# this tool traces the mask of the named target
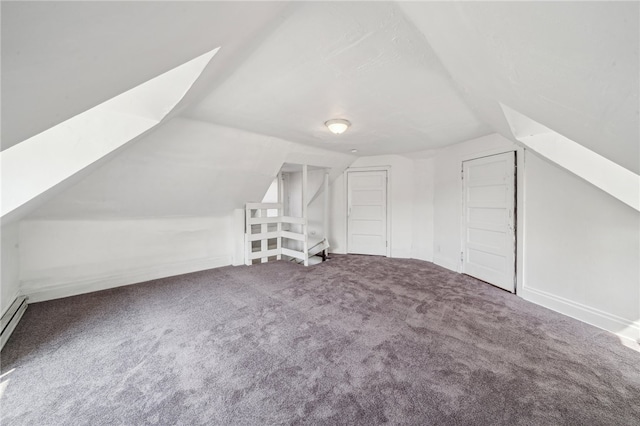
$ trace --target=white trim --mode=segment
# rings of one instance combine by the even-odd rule
[[[282,238],[286,238],[301,241],[303,246],[303,252],[290,251],[297,254],[291,256],[303,260],[305,266],[308,266],[308,255],[304,255],[308,250],[307,221],[306,193],[304,187],[307,187],[307,166],[303,165],[302,175],[303,187],[302,195],[303,201],[303,217],[278,216],[274,217],[267,217],[263,215],[256,217],[251,217],[253,211],[262,212],[268,211],[270,207],[277,207],[278,214],[281,214],[282,204],[247,203],[245,211],[246,223],[244,238],[245,244],[245,265],[251,265],[255,259],[261,259],[261,263],[268,263],[268,258],[274,256],[279,260],[288,253],[282,245]],[[283,230],[282,223],[297,224],[302,225],[302,233],[296,233]],[[268,239],[276,239],[277,245],[275,249],[268,250]],[[260,251],[253,251],[253,241],[260,241]],[[259,233],[252,233],[251,227],[259,224],[261,228]],[[277,230],[269,232],[267,224],[277,224]],[[299,257],[299,253],[303,253],[303,259]]]
[[[462,162],[469,161],[481,158],[488,157],[496,155],[505,154],[511,152],[517,151],[517,146],[515,145],[511,148],[499,148],[488,150],[480,151],[473,154],[465,154],[460,157]]]
[[[7,310],[2,316],[2,333],[0,337],[0,351],[7,342],[20,321],[28,306],[28,297],[24,296],[18,296],[13,301]]]
[[[7,306],[5,308],[1,313],[0,317],[5,315],[9,310],[17,298],[22,296],[24,295],[19,289],[14,292],[13,297],[10,297],[9,300],[13,301]]]
[[[247,203],[246,205],[246,209],[259,210],[281,209],[282,209],[282,204],[280,203]]]
[[[525,177],[526,157],[526,148],[515,144],[510,148],[498,148],[479,151],[472,154],[459,155],[460,163],[474,159],[515,151],[516,155],[516,211],[516,277],[515,294],[517,294],[524,285],[525,258],[526,259],[524,242],[526,237],[525,223],[526,187]],[[459,273],[461,272],[461,263],[457,258],[453,263],[450,259],[438,258],[434,254],[434,263],[438,265]],[[461,212],[463,212],[463,194],[459,199]],[[461,175],[458,176],[460,187],[462,187]],[[460,229],[462,229],[463,221],[462,216],[460,219]]]
[[[300,241],[304,241],[305,237],[301,234],[288,231],[280,231],[279,235],[281,238],[285,238]]]
[[[515,292],[517,295],[524,286],[525,258],[525,239],[526,229],[525,225],[526,199],[525,166],[526,149],[519,147],[516,150],[516,229],[516,281]]]
[[[349,254],[348,239],[348,195],[348,174],[351,172],[385,171],[386,171],[387,180],[386,185],[386,199],[387,197],[386,213],[387,217],[386,236],[387,245],[386,250],[386,257],[391,257],[391,252],[392,242],[391,238],[392,234],[391,225],[391,178],[392,180],[391,171],[391,166],[388,165],[384,166],[351,167],[348,167],[344,173],[344,183],[345,219],[346,217],[344,239],[346,248],[345,253]]]
[[[640,333],[640,321],[632,321],[586,305],[540,290],[526,286],[520,289],[519,295],[524,299],[555,311],[573,318],[587,323],[625,338],[636,341],[637,337]]]
[[[389,172],[391,170],[391,166],[389,165],[383,165],[379,166],[375,166],[357,167],[350,167],[345,170],[345,174],[346,173],[353,171],[357,172],[374,171],[381,171],[385,170]]]
[[[281,222],[281,217],[254,217],[248,219],[248,225],[267,224],[275,224]]]
[[[272,239],[277,238],[280,236],[280,232],[274,231],[270,232],[253,234],[248,234],[248,240],[251,242],[261,240]]]
[[[302,252],[286,248],[282,248],[282,255],[283,255],[299,259],[304,261],[308,259],[308,256],[305,256],[305,252]],[[307,266],[309,265],[304,265]]]
[[[34,280],[22,282],[22,293],[28,297],[30,303],[38,302],[66,297],[138,283],[220,267],[230,265],[232,260],[232,256],[220,256],[211,258],[166,264],[129,271],[119,274],[115,274],[77,278],[62,282],[52,283],[42,286],[44,280]]]
[[[307,164],[303,164],[302,169],[302,212],[302,216],[305,222],[302,226],[303,226],[303,231],[302,233],[304,237],[303,244],[303,262],[305,267],[309,265],[308,260],[308,247],[309,249],[308,240],[308,197],[308,168]]]
[[[248,259],[253,260],[262,258],[266,258],[274,256],[281,254],[281,250],[277,249],[273,249],[269,250],[261,249],[261,251],[251,252]],[[263,261],[264,264],[267,261]],[[263,240],[263,242],[265,241],[267,240]]]
[[[517,183],[518,161],[518,151],[515,149],[503,150],[497,149],[491,151],[504,151],[499,153],[488,154],[489,150],[479,157],[469,158],[461,161],[461,173],[460,177],[461,195],[460,242],[461,256],[459,263],[459,269],[460,273],[466,274],[464,258],[466,257],[467,243],[467,224],[466,220],[467,208],[466,194],[465,189],[469,179],[465,175],[464,179],[465,163],[468,162],[487,159],[501,155],[511,154],[510,166],[512,163],[513,180],[511,183],[511,188],[514,196],[511,214],[513,215],[506,219],[511,221],[508,227],[514,231],[509,234],[513,236],[513,283],[505,284],[505,286],[492,283],[491,284],[515,294],[518,286],[517,270],[518,262],[518,229],[520,224],[516,216],[518,209],[518,204],[519,200]]]
[[[445,268],[452,271],[456,272],[460,272],[461,271],[457,270],[456,262],[452,262],[448,257],[439,256],[435,255],[433,259],[433,263],[437,265]]]

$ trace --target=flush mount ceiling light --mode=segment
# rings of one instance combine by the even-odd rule
[[[348,120],[344,119],[333,119],[326,121],[325,124],[329,129],[331,132],[338,135],[344,133],[351,124]]]

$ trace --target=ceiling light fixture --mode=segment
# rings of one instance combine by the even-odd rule
[[[327,121],[326,120],[325,124],[329,129],[332,133],[336,134],[336,135],[344,133],[351,124],[348,120],[344,119],[332,119]]]

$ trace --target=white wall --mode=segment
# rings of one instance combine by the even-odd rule
[[[308,218],[309,242],[310,244],[314,244],[324,236],[325,231],[323,227],[324,225],[324,194],[320,193],[316,199],[311,202],[308,206],[307,214]],[[323,187],[324,182],[325,170],[318,169],[308,171],[308,193],[307,195],[309,202],[317,191]]]
[[[122,152],[74,186],[63,192],[31,214],[28,218],[59,219],[129,218],[226,215],[235,208],[240,208],[248,201],[260,201],[286,158],[292,144],[286,141],[213,125],[208,123],[182,119],[173,119],[139,141],[134,142]]]
[[[353,160],[352,156],[297,145],[287,141],[193,120],[176,118],[132,145],[77,184],[57,196],[20,222],[20,278],[23,293],[30,295],[32,302],[225,265],[242,263],[243,250],[239,249],[243,225],[240,219],[245,202],[260,202],[284,162],[300,162],[328,168],[336,176]]]
[[[1,274],[0,297],[0,315],[5,312],[18,294],[20,289],[19,282],[19,228],[18,223],[13,223],[8,225],[2,226],[1,232],[1,262],[0,266]]]
[[[330,253],[346,254],[347,250],[346,237],[347,223],[346,218],[347,212],[346,187],[345,189],[346,181],[344,173],[336,178],[330,185],[329,228],[329,233]]]
[[[132,220],[25,220],[20,223],[20,275],[23,293],[29,294],[31,301],[44,300],[184,273],[232,264],[235,248],[233,214],[221,217],[193,217]]]
[[[434,206],[434,186],[435,162],[433,158],[427,158],[414,160],[413,193],[413,221],[411,258],[419,259],[429,261],[433,261]]]
[[[636,211],[572,174],[542,159],[529,151],[525,151],[499,135],[491,135],[442,149],[435,155],[434,206],[434,263],[458,272],[460,271],[462,195],[461,164],[463,160],[518,148],[518,230],[517,293],[522,297],[581,320],[634,339],[640,336],[638,321],[640,317],[640,272],[637,265],[640,254],[640,215]]]
[[[527,151],[525,170],[525,271],[524,284],[520,295],[527,299],[634,339],[640,337],[640,270],[638,264],[640,257],[640,213],[577,177]]]
[[[435,156],[434,195],[434,263],[460,273],[462,196],[461,164],[464,160],[516,149],[516,145],[499,135],[495,134],[458,144],[440,150]]]
[[[194,120],[174,118],[152,133],[132,145],[76,185],[62,193],[30,215],[29,218],[59,219],[80,218],[129,218],[226,215],[236,208],[242,208],[246,202],[260,202],[284,162],[306,164],[327,167],[336,175],[349,165],[354,157],[347,155],[299,145],[284,140]]]
[[[459,88],[463,97],[485,123],[489,123],[494,130],[510,138],[509,128],[499,104],[500,102],[526,115],[574,141],[636,173],[640,173],[640,119],[638,115],[638,96],[640,80],[640,40],[639,36],[640,6],[637,2],[430,2],[398,2],[399,7],[425,36],[426,40]]]
[[[312,198],[323,185],[325,173],[328,171],[324,169],[315,169],[309,168],[307,176],[306,198],[310,203],[307,208],[309,247],[318,242],[324,237],[323,221],[324,211],[324,198],[322,193],[316,199],[311,202]],[[283,173],[285,216],[302,217],[302,171],[292,171]],[[283,243],[284,247],[300,251],[304,248],[302,242],[294,240],[285,239]],[[302,226],[293,224],[289,227],[296,232],[302,232]]]
[[[360,167],[379,167],[390,166],[389,187],[388,195],[390,202],[389,214],[391,219],[390,235],[391,257],[408,258],[412,257],[413,247],[414,195],[414,162],[406,157],[395,155],[386,155],[384,156],[362,157],[353,162],[348,170],[356,170]],[[347,248],[346,239],[346,185],[344,175],[334,182],[331,188],[331,238],[332,252],[339,253],[346,253]],[[430,245],[425,241],[425,245]]]
[[[283,202],[284,206],[283,213],[285,216],[302,217],[302,172],[288,172],[283,174]],[[283,247],[299,251],[303,251],[303,243],[295,240],[285,239],[283,241]],[[287,229],[298,233],[302,232],[302,225],[292,224],[286,224],[285,227],[290,227]]]

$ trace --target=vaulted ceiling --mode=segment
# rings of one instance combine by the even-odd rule
[[[638,140],[638,3],[476,2],[216,2],[2,2],[2,143],[4,149],[211,49],[223,46],[218,56],[184,102],[185,116],[330,149],[360,148],[363,155],[431,149],[496,131],[509,134],[497,102],[504,102],[637,172]],[[354,128],[338,139],[327,133],[322,122],[335,116],[351,119]],[[636,145],[635,153],[619,146]]]
[[[212,49],[221,49],[166,121],[179,117],[183,126],[193,120],[343,153],[358,149],[358,156],[425,151],[496,132],[514,140],[500,104],[504,104],[633,172],[640,172],[639,97],[639,2],[291,2],[263,1],[259,2],[2,2],[2,150],[14,145]],[[353,124],[348,132],[337,137],[328,132],[322,122],[337,117],[350,119]]]
[[[365,155],[400,153],[430,149],[492,133],[491,127],[479,120],[460,95],[455,84],[424,37],[405,16],[395,2],[312,2],[298,5],[294,14],[263,40],[260,46],[226,81],[212,90],[206,98],[186,112],[189,117],[275,136],[305,144],[346,151],[355,148]],[[346,118],[352,122],[352,129],[338,138],[327,132],[323,122],[332,118]]]
[[[3,150],[196,57],[222,46],[216,60],[202,77],[208,88],[229,75],[257,46],[265,35],[286,18],[288,6],[286,2],[85,2],[3,2],[1,20],[2,74],[2,146]],[[200,84],[195,91],[204,90]]]

